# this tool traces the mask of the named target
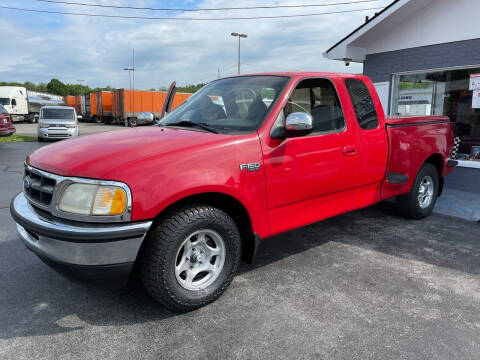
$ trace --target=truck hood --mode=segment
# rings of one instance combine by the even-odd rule
[[[165,161],[174,154],[185,151],[191,152],[200,146],[203,150],[207,144],[220,144],[230,141],[231,136],[215,134],[192,130],[187,130],[176,128],[165,128],[153,126],[149,127],[118,130],[80,137],[63,141],[46,146],[30,154],[27,158],[27,163],[33,167],[60,175],[101,179],[108,180],[123,180],[119,173],[123,173],[126,169],[130,169],[150,158],[163,157]]]

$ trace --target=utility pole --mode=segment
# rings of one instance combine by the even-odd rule
[[[238,74],[240,74],[240,59],[241,49],[240,42],[241,38],[246,38],[249,36],[246,34],[239,33],[235,32],[233,32],[232,31],[231,36],[238,37]]]
[[[83,82],[86,80],[77,80],[77,81],[79,85],[82,86],[82,81]],[[81,96],[82,94],[83,96],[83,91],[82,87],[80,89]]]
[[[221,68],[218,68],[218,72],[217,79],[220,79],[221,78],[220,69]]]
[[[133,88],[133,98],[134,96],[133,102],[135,105],[135,51],[133,47],[132,58],[132,67],[133,71],[132,74],[133,78],[132,82]]]
[[[130,106],[132,111],[133,111],[133,107],[135,103],[134,99],[135,95],[135,52],[133,48],[132,61],[132,67],[130,68],[124,68],[124,71],[128,71],[129,77],[129,89],[132,90],[132,96],[130,96]],[[126,123],[125,126],[129,126]],[[133,88],[132,86],[133,83]]]

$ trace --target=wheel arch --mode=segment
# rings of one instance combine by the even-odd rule
[[[439,190],[438,195],[439,197],[442,193],[444,184],[444,177],[442,176],[444,160],[442,155],[438,153],[431,155],[423,162],[425,163],[423,164],[428,163],[434,166],[437,170],[439,178]]]
[[[203,192],[186,196],[173,202],[164,208],[157,214],[151,227],[152,228],[165,217],[165,215],[173,212],[179,208],[189,204],[203,204],[215,207],[225,212],[233,219],[237,226],[241,236],[242,244],[242,257],[246,262],[253,263],[260,240],[258,236],[254,233],[250,214],[244,204],[238,199],[231,195],[219,192]],[[142,247],[138,253],[141,253]]]

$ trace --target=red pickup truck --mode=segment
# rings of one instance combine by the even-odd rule
[[[400,213],[415,220],[429,215],[442,190],[443,178],[455,168],[457,162],[450,157],[454,145],[450,121],[442,116],[386,118],[372,82],[367,77],[349,74],[303,72],[284,72],[230,77],[211,82],[154,126],[113,131],[60,142],[41,148],[28,156],[25,165],[24,190],[11,201],[11,213],[17,224],[19,234],[28,248],[53,267],[86,280],[122,286],[135,268],[149,293],[170,310],[187,311],[204,305],[219,297],[232,280],[242,255],[252,261],[262,239],[396,196]]]
[[[16,127],[12,124],[11,120],[11,116],[8,112],[3,106],[4,105],[0,105],[0,136],[8,136],[13,135],[16,131]]]

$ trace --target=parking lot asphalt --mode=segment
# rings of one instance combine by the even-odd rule
[[[112,125],[92,123],[83,123],[79,122],[79,135],[86,135],[95,133],[121,129],[125,127],[118,125]],[[20,135],[24,135],[36,137],[37,135],[37,130],[38,124],[22,123],[16,123],[15,125],[16,129],[16,133]]]
[[[231,359],[479,359],[480,349],[480,225],[437,215],[419,221],[406,220],[397,214],[392,204],[384,203],[328,220],[266,240],[262,245],[255,266],[244,264],[230,287],[220,299],[204,308],[187,314],[174,314],[163,309],[140,288],[118,291],[98,289],[71,282],[51,270],[25,248],[17,236],[8,208],[10,199],[21,190],[23,162],[28,153],[41,145],[37,143],[12,143],[0,145],[0,359]]]

